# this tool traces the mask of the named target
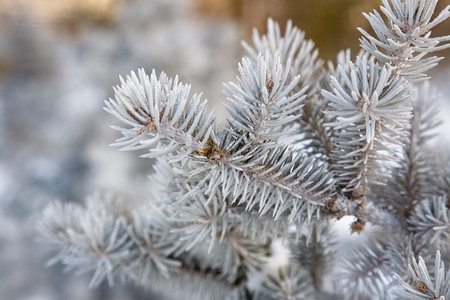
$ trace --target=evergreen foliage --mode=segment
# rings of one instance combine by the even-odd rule
[[[105,109],[125,125],[112,127],[123,135],[113,145],[127,151],[141,151],[142,157],[154,159],[154,172],[149,183],[156,192],[139,205],[127,203],[109,195],[93,195],[84,205],[52,203],[44,212],[40,227],[41,234],[62,250],[50,263],[61,261],[69,269],[94,273],[90,286],[95,287],[106,278],[111,285],[116,275],[174,299],[226,299],[450,299],[450,272],[444,273],[450,262],[450,173],[448,153],[440,154],[430,150],[428,144],[439,121],[436,117],[437,97],[433,90],[420,82],[427,79],[426,72],[437,64],[442,58],[425,56],[431,52],[450,47],[450,36],[431,37],[431,29],[450,17],[450,5],[432,19],[437,0],[383,0],[382,15],[376,11],[365,15],[372,27],[374,35],[362,30],[361,51],[353,60],[349,51],[341,51],[335,64],[321,61],[312,41],[306,40],[303,32],[288,22],[283,36],[278,24],[269,19],[267,35],[253,34],[253,46],[243,43],[248,54],[238,65],[239,75],[235,81],[224,85],[229,117],[224,127],[218,130],[212,113],[208,113],[202,95],[190,95],[190,86],[153,71],[148,76],[143,69],[120,80],[113,99],[105,100]],[[358,233],[364,231],[366,238],[357,246],[345,251],[339,250],[333,225],[345,215],[356,217],[350,231]],[[278,255],[273,246],[280,240],[288,260],[279,262],[277,271],[269,268]],[[364,229],[370,223],[372,230]]]

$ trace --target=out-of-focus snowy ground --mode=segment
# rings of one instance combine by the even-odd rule
[[[52,300],[57,299],[149,299],[148,294],[133,287],[118,284],[111,289],[104,285],[94,291],[87,290],[89,275],[75,277],[73,273],[64,274],[60,265],[45,269],[45,262],[52,254],[46,245],[37,242],[36,222],[44,206],[54,199],[66,201],[81,201],[95,191],[110,191],[126,198],[146,198],[147,174],[151,172],[151,163],[138,158],[136,153],[124,153],[107,146],[119,135],[107,127],[116,122],[102,110],[103,101],[112,95],[112,86],[118,83],[118,77],[143,66],[149,73],[153,67],[159,72],[163,70],[171,77],[178,73],[183,82],[191,83],[193,92],[204,92],[204,97],[210,99],[217,113],[223,112],[221,105],[225,98],[222,94],[222,82],[234,80],[237,63],[242,52],[239,43],[241,33],[238,25],[230,21],[208,19],[197,15],[188,1],[178,0],[128,1],[116,23],[104,27],[81,23],[73,33],[65,28],[56,28],[46,21],[26,12],[0,15],[0,247],[0,299]],[[441,127],[446,139],[439,140],[440,144],[450,145],[450,67],[434,71],[432,83],[447,97],[441,113],[446,123]]]

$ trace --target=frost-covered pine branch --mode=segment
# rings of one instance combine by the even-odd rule
[[[450,35],[439,37],[431,37],[431,30],[440,23],[446,20],[450,15],[450,4],[445,8],[432,21],[432,17],[436,7],[438,0],[392,1],[383,0],[383,4],[380,8],[385,16],[385,20],[376,9],[373,13],[363,14],[369,21],[375,33],[376,37],[364,30],[359,28],[364,36],[361,40],[361,44],[362,48],[377,58],[381,63],[385,63],[393,69],[393,75],[399,74],[411,80],[423,79],[426,76],[424,72],[436,66],[442,58],[436,56],[423,58],[429,53],[449,48]]]
[[[341,82],[331,75],[331,83],[332,93],[326,90],[323,91],[323,95],[329,102],[329,109],[324,113],[334,116],[334,121],[327,124],[336,128],[334,140],[335,148],[336,173],[343,192],[352,192],[352,198],[363,198],[365,194],[369,176],[368,172],[377,168],[377,164],[381,163],[385,160],[382,153],[389,152],[392,143],[398,143],[408,125],[408,121],[411,116],[409,101],[408,84],[402,77],[396,76],[391,79],[391,71],[386,66],[382,67],[375,62],[373,57],[369,59],[365,56],[357,57],[356,63],[350,62],[347,72],[342,66],[338,66],[338,72],[341,78]]]
[[[440,299],[448,296],[448,274],[444,275],[444,265],[450,258],[450,170],[448,153],[438,154],[428,144],[440,122],[436,115],[437,95],[428,86],[416,88],[418,79],[426,80],[424,73],[439,62],[440,58],[423,58],[426,54],[449,47],[449,37],[431,37],[431,29],[450,17],[449,6],[432,19],[437,1],[413,0],[383,0],[384,18],[377,12],[366,15],[376,35],[362,31],[361,50],[353,59],[348,49],[339,52],[336,62],[324,66],[312,41],[306,40],[303,32],[288,22],[284,34],[276,22],[269,18],[267,34],[253,33],[253,46],[243,43],[248,55],[239,62],[237,80],[224,85],[229,117],[222,129],[218,127],[201,94],[190,95],[190,86],[153,71],[149,75],[142,69],[120,80],[113,99],[105,100],[105,109],[123,124],[111,126],[122,135],[112,145],[127,151],[138,151],[142,157],[154,160],[149,184],[154,192],[146,199],[122,201],[108,195],[97,195],[88,199],[84,205],[53,203],[44,212],[39,228],[45,240],[55,243],[61,251],[50,263],[60,262],[79,273],[92,272],[93,276],[90,287],[97,287],[105,278],[111,285],[118,276],[159,293],[170,299],[326,299],[398,299],[412,297],[419,299]],[[356,246],[341,247],[333,228],[343,215],[355,218],[349,231],[365,234]],[[433,253],[437,253],[434,270],[428,264]],[[277,253],[275,245],[281,245],[284,251]]]
[[[437,182],[441,178],[445,178],[434,173],[438,171],[434,166],[438,158],[429,148],[427,142],[435,136],[435,128],[440,124],[440,120],[436,116],[438,112],[438,96],[436,92],[430,89],[429,85],[424,85],[419,88],[415,88],[412,93],[414,97],[413,114],[410,125],[399,155],[399,161],[400,165],[394,168],[392,172],[392,178],[387,185],[378,188],[373,187],[379,199],[385,202],[386,208],[390,210],[394,213],[403,217],[408,217],[421,200],[434,193],[438,193]]]
[[[401,284],[393,290],[393,293],[404,299],[420,300],[427,299],[435,299],[444,300],[450,298],[450,271],[445,272],[445,266],[443,261],[441,261],[441,256],[440,251],[437,251],[434,266],[434,272],[433,276],[428,270],[428,268],[423,258],[419,256],[418,261],[412,256],[412,265],[408,265],[408,274],[410,278],[406,283],[400,276],[396,275],[398,281]]]

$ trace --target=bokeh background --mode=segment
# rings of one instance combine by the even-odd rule
[[[151,163],[138,158],[136,153],[124,153],[107,146],[119,135],[108,127],[116,122],[102,110],[103,101],[113,94],[112,86],[118,84],[118,77],[143,66],[149,72],[153,67],[158,73],[164,70],[170,77],[178,74],[183,82],[192,84],[192,92],[202,92],[219,114],[223,112],[222,82],[233,81],[237,73],[237,63],[244,53],[239,40],[250,40],[253,26],[265,33],[266,19],[270,16],[284,25],[287,19],[306,31],[306,37],[314,40],[322,58],[332,60],[340,49],[351,48],[355,54],[358,50],[358,26],[368,29],[368,23],[361,14],[379,6],[380,0],[110,0],[0,0],[0,299],[52,300],[57,299],[157,299],[141,289],[118,282],[113,288],[103,285],[93,290],[87,290],[90,275],[76,276],[72,273],[64,274],[60,264],[46,269],[45,264],[52,254],[48,246],[37,241],[36,223],[44,206],[55,199],[78,202],[97,191],[110,191],[125,198],[145,198],[147,193],[147,176],[151,171]],[[448,148],[450,137],[449,109],[450,97],[450,52],[438,53],[446,58],[437,70],[433,70],[431,82],[444,96],[441,114],[445,121],[440,130],[445,138],[439,140],[439,146]],[[435,34],[450,35],[450,20],[439,26]],[[440,9],[450,3],[440,0]]]

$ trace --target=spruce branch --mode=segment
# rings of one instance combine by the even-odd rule
[[[242,63],[238,66],[241,78],[237,77],[237,83],[230,83],[225,86],[225,92],[232,105],[227,107],[231,116],[228,120],[238,129],[249,132],[254,143],[258,144],[260,140],[274,139],[286,133],[282,128],[300,117],[300,112],[305,95],[306,87],[296,92],[294,90],[301,76],[297,75],[288,82],[288,77],[290,69],[290,59],[286,62],[286,66],[281,65],[281,57],[276,53],[271,55],[267,51],[264,56],[260,53],[257,57],[255,67],[253,67],[249,58],[243,58]]]
[[[298,28],[292,25],[292,20],[287,22],[284,35],[281,34],[280,25],[276,22],[269,18],[267,22],[267,33],[261,36],[255,28],[252,37],[254,48],[244,41],[241,43],[251,58],[256,60],[259,54],[257,53],[268,53],[270,57],[278,54],[281,59],[281,63],[286,66],[290,59],[288,70],[290,77],[293,78],[300,75],[300,80],[296,89],[299,90],[309,86],[311,90],[319,75],[323,64],[322,60],[318,59],[318,50],[314,48],[314,42],[310,40],[305,39],[305,33]]]
[[[333,88],[333,93],[323,90],[322,94],[330,101],[329,105],[331,109],[325,112],[326,114],[338,116],[336,122],[329,124],[339,129],[352,125],[364,124],[363,133],[367,144],[371,145],[374,141],[376,130],[382,134],[381,127],[392,128],[387,132],[395,131],[396,127],[403,130],[406,121],[410,118],[410,108],[406,105],[409,97],[407,93],[408,86],[400,77],[396,77],[393,81],[389,80],[391,72],[385,67],[381,67],[372,60],[364,56],[358,58],[355,64],[350,63],[349,72],[346,72],[343,67],[338,67],[339,73],[346,84],[343,85],[333,77],[331,79],[331,84]]]
[[[311,157],[301,154],[293,154],[288,148],[279,147],[267,151],[259,147],[251,147],[281,134],[281,130],[271,131],[282,126],[298,117],[298,111],[303,97],[304,89],[289,96],[298,79],[298,75],[289,85],[286,81],[288,73],[284,71],[276,54],[273,63],[268,55],[264,57],[260,55],[255,70],[248,59],[244,59],[240,68],[242,80],[238,80],[238,85],[230,84],[228,92],[233,95],[233,108],[229,109],[234,118],[230,119],[232,132],[224,130],[220,144],[211,136],[213,120],[211,116],[204,117],[204,102],[200,104],[199,97],[194,96],[188,104],[188,86],[178,84],[177,78],[173,82],[163,74],[158,81],[154,72],[149,79],[142,70],[139,74],[140,78],[133,74],[116,89],[116,99],[106,102],[106,110],[133,127],[129,129],[117,128],[124,136],[115,144],[124,146],[123,150],[134,150],[142,148],[150,148],[150,152],[142,156],[149,157],[174,153],[175,158],[171,158],[171,162],[188,157],[197,161],[196,168],[191,175],[202,174],[204,179],[197,184],[201,185],[208,181],[215,183],[207,189],[208,198],[215,194],[214,189],[221,188],[224,199],[233,192],[232,203],[238,199],[241,205],[245,200],[247,210],[253,208],[258,203],[258,211],[262,215],[270,209],[276,219],[287,210],[290,215],[291,222],[297,219],[297,212],[302,211],[305,205],[304,201],[317,205],[326,202],[332,195],[331,175],[326,170],[327,166]],[[234,136],[241,130],[248,131],[248,135]],[[238,189],[238,182],[245,182],[244,189]],[[243,143],[244,140],[252,141],[251,145]],[[264,189],[256,188],[261,182]],[[286,204],[282,195],[287,195]],[[222,178],[227,178],[228,182],[223,182]],[[311,209],[307,209],[310,217]],[[268,87],[268,82],[274,83]]]
[[[437,185],[436,181],[444,177],[436,175],[436,169],[434,165],[435,158],[429,148],[429,142],[435,135],[436,127],[441,124],[441,120],[437,116],[438,104],[438,94],[430,88],[429,85],[425,84],[419,88],[415,88],[410,91],[414,102],[412,116],[405,141],[401,148],[399,155],[399,165],[394,167],[392,171],[392,177],[388,180],[386,185],[379,187],[372,186],[378,198],[374,200],[380,203],[385,203],[386,207],[390,207],[391,211],[402,218],[409,216],[417,205],[435,191]]]
[[[202,193],[197,193],[187,202],[189,206],[180,205],[178,210],[170,218],[176,221],[178,223],[187,225],[183,226],[179,225],[171,231],[180,234],[180,240],[188,242],[184,249],[189,250],[193,247],[200,241],[210,240],[208,251],[210,253],[217,239],[219,243],[222,243],[232,224],[231,220],[230,211],[226,210],[226,202],[221,199],[220,194],[215,197],[211,197],[212,201],[207,201]]]
[[[408,268],[409,281],[405,282],[400,276],[396,274],[396,277],[398,284],[393,290],[393,294],[398,296],[402,299],[420,300],[429,299],[444,300],[450,298],[450,270],[446,274],[444,263],[441,259],[441,254],[437,250],[434,267],[434,275],[429,271],[423,258],[419,256],[418,261],[413,257],[411,257],[412,265],[410,264]]]
[[[184,180],[191,187],[186,191],[186,195],[200,193],[199,197],[205,197],[205,202],[210,203],[219,193],[221,198],[227,203],[227,209],[238,209],[237,206],[248,211],[255,211],[261,216],[269,213],[274,220],[288,218],[290,223],[299,222],[300,224],[310,219],[318,209],[333,198],[335,193],[333,189],[334,178],[326,163],[301,151],[295,151],[291,146],[265,147],[253,147],[249,138],[247,144],[242,136],[237,142],[225,131],[224,137],[218,144],[214,144],[214,150],[208,151],[206,156],[198,155],[191,157],[191,170],[187,172]],[[178,203],[185,202],[185,197],[181,194]],[[179,164],[180,168],[186,164]],[[173,163],[173,168],[178,168]],[[213,155],[212,151],[218,151]]]
[[[155,167],[161,171],[165,178],[162,183],[162,187],[167,186],[167,181],[173,188],[169,191],[165,190],[169,198],[157,201],[157,205],[165,208],[164,216],[169,222],[169,230],[168,234],[171,238],[168,241],[176,257],[184,257],[188,252],[189,254],[183,261],[195,260],[201,269],[210,269],[215,270],[226,280],[230,283],[250,272],[258,271],[266,262],[268,255],[272,236],[276,236],[275,229],[258,226],[251,226],[251,234],[246,231],[249,219],[242,218],[245,213],[228,203],[223,196],[221,189],[195,190],[188,186],[193,183],[193,178],[180,178],[175,176],[173,167],[177,164],[170,164],[159,159]],[[274,219],[270,219],[264,224],[269,225]],[[207,185],[209,187],[213,187],[212,183]],[[205,256],[212,258],[205,260]]]
[[[121,78],[121,85],[115,88],[115,98],[105,102],[105,110],[129,126],[128,128],[113,126],[112,128],[122,133],[123,137],[116,140],[113,145],[128,151],[151,148],[150,152],[142,156],[149,157],[166,156],[170,154],[176,154],[181,157],[203,148],[205,144],[213,133],[213,126],[214,120],[211,114],[206,115],[206,101],[201,101],[201,95],[194,95],[189,99],[190,86],[179,83],[177,77],[172,81],[163,72],[158,79],[154,70],[149,78],[142,69],[138,71],[138,77],[133,71],[126,81]]]
[[[245,42],[242,43],[247,52],[253,60],[257,59],[259,53],[266,53],[270,56],[279,55],[282,65],[289,69],[289,78],[294,78],[300,74],[298,82],[294,88],[294,91],[298,91],[305,87],[306,91],[303,109],[301,113],[301,117],[295,120],[297,126],[295,134],[296,143],[301,143],[302,147],[310,149],[312,153],[324,153],[324,159],[328,158],[327,154],[330,152],[331,144],[328,137],[330,128],[325,126],[326,120],[322,112],[324,105],[323,101],[318,93],[320,86],[323,70],[322,69],[323,61],[318,58],[318,50],[314,48],[314,43],[310,40],[305,39],[304,32],[293,26],[291,21],[287,22],[284,34],[281,33],[280,25],[269,18],[267,24],[267,33],[261,36],[255,28],[252,37],[254,48]],[[285,137],[291,135],[284,130],[283,135]]]
[[[78,274],[94,271],[89,287],[96,287],[106,278],[111,286],[113,282],[113,275],[121,264],[132,259],[134,253],[129,249],[132,243],[124,217],[114,218],[103,209],[95,210],[90,210],[88,214],[82,207],[73,205],[64,206],[59,203],[55,203],[47,207],[44,213],[44,218],[40,225],[40,229],[44,237],[53,242],[59,243],[63,249],[54,259],[48,262],[52,264],[60,261],[66,266],[66,270],[76,269]]]
[[[413,234],[417,244],[423,247],[430,247],[430,245],[434,245],[438,249],[448,247],[450,243],[450,211],[447,194],[442,196],[434,196],[430,199],[424,200],[419,204],[407,219],[408,228]]]
[[[322,206],[334,196],[333,183],[334,179],[328,168],[327,164],[301,152],[297,153],[289,146],[268,149],[261,149],[253,152],[251,158],[241,162],[236,159],[232,160],[231,176],[225,177],[235,181],[230,185],[229,191],[225,190],[224,195],[233,194],[231,202],[246,206],[246,210],[256,209],[261,216],[270,211],[275,220],[284,215],[289,216],[290,222],[294,222],[298,219],[304,221],[305,211],[310,219],[315,209],[314,206]],[[214,182],[221,177],[221,173],[213,173],[211,181]]]
[[[273,300],[277,299],[290,300],[310,299],[314,294],[314,290],[309,277],[307,271],[293,265],[286,265],[279,268],[275,275],[267,275],[263,283],[262,294],[256,299]]]
[[[384,232],[383,235],[376,235],[361,245],[346,252],[341,263],[341,271],[334,274],[336,279],[335,283],[346,299],[389,299],[389,290],[393,287],[394,281],[394,273],[401,274],[405,274],[407,258],[411,249],[410,244],[410,240],[397,233],[391,234],[386,240]]]
[[[61,244],[63,250],[50,263],[62,262],[68,270],[75,269],[78,274],[94,271],[90,287],[96,287],[106,278],[111,285],[115,275],[132,279],[136,284],[145,285],[155,291],[166,291],[169,284],[182,287],[190,282],[198,282],[197,290],[190,294],[203,295],[219,293],[223,296],[241,287],[246,281],[246,277],[241,268],[252,265],[261,265],[260,254],[264,247],[252,240],[245,242],[239,239],[239,244],[228,248],[229,255],[221,258],[221,252],[217,253],[209,260],[202,260],[202,247],[198,247],[190,252],[180,251],[179,235],[170,233],[170,229],[177,225],[169,220],[170,209],[165,208],[161,209],[156,206],[142,207],[134,211],[123,211],[127,215],[115,215],[104,209],[115,204],[101,194],[88,199],[87,207],[71,204],[63,205],[58,202],[48,207],[40,224],[42,235],[48,240]],[[174,289],[174,297],[182,297]],[[252,262],[241,267],[243,261]],[[211,286],[204,283],[209,281]]]
[[[176,241],[176,236],[172,237],[169,234],[169,229],[168,222],[163,218],[168,214],[154,207],[149,215],[147,210],[142,210],[133,214],[132,223],[129,227],[130,235],[136,246],[137,254],[133,262],[124,267],[124,271],[127,275],[135,280],[138,284],[145,285],[156,273],[167,279],[169,279],[174,270],[181,268],[182,262],[173,257],[174,251],[174,245],[177,245]]]
[[[418,80],[427,78],[425,72],[437,65],[441,58],[435,56],[427,58],[423,58],[428,53],[445,49],[450,47],[450,36],[436,37],[430,37],[432,28],[450,17],[450,5],[443,9],[435,19],[431,20],[433,14],[438,0],[413,0],[409,1],[395,0],[391,0],[391,5],[387,0],[383,0],[383,4],[380,8],[384,14],[386,21],[375,9],[373,13],[363,14],[369,21],[376,36],[370,34],[361,28],[357,28],[364,35],[360,40],[362,48],[377,58],[381,63],[389,65],[392,69],[392,76],[399,74],[411,80]]]
[[[326,164],[301,152],[297,153],[287,146],[267,150],[256,147],[244,155],[242,151],[235,149],[236,145],[225,139],[216,147],[228,149],[225,153],[237,153],[228,157],[224,155],[219,161],[212,161],[206,157],[197,155],[190,160],[191,167],[187,168],[188,164],[175,163],[169,164],[156,164],[160,176],[166,174],[162,182],[170,182],[171,196],[180,208],[179,214],[185,218],[196,220],[195,230],[200,230],[205,234],[215,232],[223,232],[218,228],[231,228],[229,224],[234,223],[252,236],[258,232],[264,237],[277,236],[288,228],[288,224],[296,223],[301,226],[319,212],[319,208],[323,206],[334,197],[332,173],[328,170]],[[276,226],[268,225],[275,220],[279,222]],[[254,231],[261,226],[267,228],[261,231]],[[245,221],[241,218],[243,213],[249,218]],[[217,230],[209,227],[217,223]],[[196,243],[191,239],[192,244]]]
[[[335,253],[335,246],[336,242],[333,236],[330,226],[327,222],[316,222],[307,230],[311,232],[304,232],[297,238],[290,239],[288,246],[290,252],[289,261],[294,264],[300,266],[309,273],[309,277],[316,293],[324,292],[323,282],[326,277],[325,274],[330,271],[331,262]]]
[[[427,53],[450,47],[450,37],[431,38],[431,29],[450,16],[450,5],[432,20],[437,0],[383,0],[384,19],[378,12],[366,15],[375,32],[374,37],[363,30],[362,50],[352,62],[349,50],[340,52],[336,65],[324,69],[312,42],[304,39],[304,33],[288,22],[283,36],[278,24],[269,18],[267,35],[261,35],[255,30],[253,37],[254,48],[244,43],[249,55],[238,64],[239,75],[235,82],[224,84],[230,117],[222,130],[216,130],[213,115],[206,112],[206,101],[199,95],[190,96],[190,86],[153,71],[148,77],[142,69],[119,82],[113,99],[105,101],[105,110],[126,125],[112,127],[123,135],[113,144],[124,150],[147,150],[142,156],[155,159],[154,173],[151,177],[152,195],[144,202],[119,202],[110,197],[95,196],[82,205],[53,203],[46,210],[39,228],[44,238],[57,244],[62,251],[51,262],[60,261],[69,268],[94,273],[90,287],[96,286],[105,278],[111,283],[116,275],[176,299],[192,298],[197,299],[391,299],[391,288],[398,282],[394,292],[397,296],[418,299],[442,299],[449,296],[449,271],[446,276],[440,254],[447,260],[450,240],[449,164],[436,165],[436,159],[427,146],[439,121],[436,117],[435,96],[426,88],[416,91],[413,84],[440,60],[436,57],[424,58]],[[330,217],[355,216],[350,232],[363,232],[367,223],[375,224],[358,246],[343,254],[336,249]],[[260,287],[251,286],[256,273],[261,275],[273,257],[271,246],[279,240],[291,258],[287,265],[278,265],[278,273],[265,276]],[[428,273],[425,263],[430,253],[436,250],[442,251],[437,253],[434,270]],[[409,254],[423,255],[408,268],[411,279],[407,279]],[[336,292],[329,292],[329,282],[334,282]]]
[[[350,63],[348,72],[341,65],[337,68],[342,79],[340,83],[335,77],[331,76],[331,85],[333,92],[323,90],[321,94],[329,100],[329,109],[324,113],[336,117],[335,121],[329,124],[337,130],[335,139],[335,169],[343,192],[352,192],[355,199],[364,197],[368,180],[368,174],[369,166],[382,162],[384,159],[380,151],[389,149],[386,142],[392,142],[399,143],[401,138],[405,133],[411,113],[409,103],[408,84],[399,75],[391,79],[391,70],[385,67],[380,67],[373,58],[357,57],[356,63]]]
[[[300,129],[295,137],[295,143],[301,145],[299,146],[312,154],[326,161],[330,164],[333,164],[332,155],[334,147],[333,149],[332,137],[334,136],[334,129],[327,125],[329,121],[324,113],[326,109],[328,101],[319,93],[315,93],[304,100],[304,106],[301,118],[298,121]]]

